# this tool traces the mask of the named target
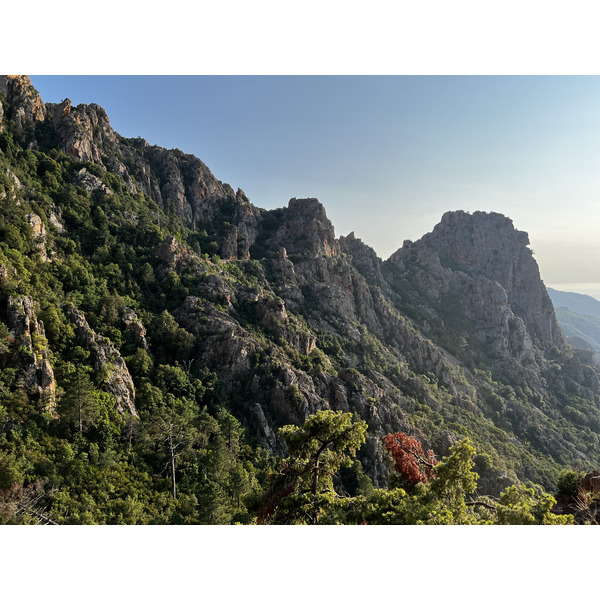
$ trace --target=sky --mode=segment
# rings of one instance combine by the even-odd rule
[[[193,153],[206,163],[218,179],[243,189],[254,204],[268,209],[286,205],[290,197],[317,197],[323,203],[338,235],[353,232],[385,259],[408,239],[416,240],[433,228],[447,210],[495,211],[512,218],[516,228],[527,232],[545,283],[563,289],[593,288],[600,279],[600,212],[595,209],[600,195],[600,77],[588,76],[373,76],[32,76],[32,80],[45,102],[58,102],[68,96],[74,104],[94,102],[106,108],[111,124],[122,136],[146,138],[149,143]]]

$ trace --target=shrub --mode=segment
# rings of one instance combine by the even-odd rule
[[[557,481],[557,492],[560,494],[564,494],[576,498],[578,494],[578,489],[580,485],[582,477],[581,473],[573,470],[565,469],[560,474]]]

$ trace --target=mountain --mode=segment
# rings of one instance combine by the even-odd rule
[[[548,288],[548,292],[553,303],[558,322],[568,341],[573,347],[594,352],[597,358],[600,357],[600,302],[588,295],[568,292],[563,292]]]
[[[557,307],[556,310],[557,319],[570,344],[574,347],[595,352],[597,356],[600,356],[600,319],[587,315],[575,313],[564,307]]]
[[[288,451],[280,427],[302,424],[319,410],[349,411],[368,424],[365,444],[334,481],[338,492],[353,496],[369,486],[386,486],[393,468],[382,438],[387,434],[403,431],[443,458],[457,441],[469,435],[479,452],[475,461],[480,493],[497,495],[511,484],[528,483],[553,491],[560,471],[565,467],[591,469],[600,459],[600,369],[590,355],[566,343],[524,232],[517,231],[508,217],[493,213],[447,212],[431,233],[404,245],[385,261],[353,234],[338,239],[324,207],[316,198],[292,198],[285,207],[267,211],[252,204],[243,191],[220,182],[197,157],[119,136],[100,106],[44,103],[26,76],[0,76],[0,340],[1,390],[0,488],[15,496],[37,493],[47,504],[47,516],[56,522],[207,523],[249,522],[257,516],[251,501],[267,489],[278,459]]]
[[[555,308],[564,307],[570,310],[571,312],[590,316],[600,320],[600,302],[589,295],[571,292],[566,292],[548,288],[548,292]]]

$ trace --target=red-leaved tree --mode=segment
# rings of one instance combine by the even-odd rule
[[[414,485],[420,482],[425,483],[434,476],[433,472],[433,468],[438,462],[435,458],[433,453],[430,449],[426,455],[422,448],[421,443],[413,437],[403,432],[399,432],[386,435],[383,439],[387,449],[391,454],[394,460],[394,468],[405,480],[407,484]]]

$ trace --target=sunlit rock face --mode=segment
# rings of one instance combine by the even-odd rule
[[[9,296],[7,304],[7,323],[16,344],[28,350],[23,355],[23,378],[24,386],[37,400],[38,406],[44,411],[55,417],[57,401],[55,376],[50,361],[50,351],[45,334],[44,322],[38,318],[36,304],[31,296]]]
[[[9,107],[9,109],[4,116],[0,111],[0,127],[4,118],[9,118],[19,127],[23,127],[28,123],[43,122],[46,115],[46,108],[44,103],[36,90],[33,86],[28,76],[20,76],[2,75],[0,78],[0,93],[2,93]]]

